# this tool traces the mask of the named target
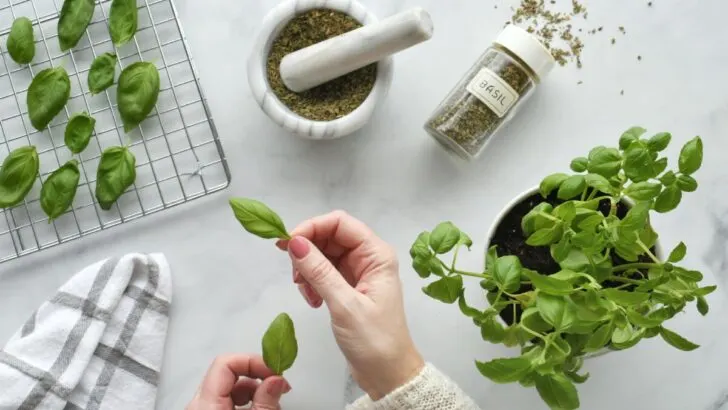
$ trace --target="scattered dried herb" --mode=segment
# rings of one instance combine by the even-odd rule
[[[281,61],[286,55],[301,49],[361,27],[361,23],[345,13],[328,9],[316,9],[298,15],[287,24],[273,43],[267,61],[267,70],[268,80],[274,93],[280,101],[295,113],[307,119],[319,121],[330,121],[349,114],[361,105],[373,89],[377,74],[376,64],[370,65],[309,90],[299,93],[293,92],[286,87],[281,78],[279,69]]]

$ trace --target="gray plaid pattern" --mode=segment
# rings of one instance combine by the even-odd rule
[[[116,408],[121,394],[130,396],[126,405],[134,404],[135,391],[120,391],[122,387],[137,385],[145,392],[154,392],[158,383],[161,346],[158,360],[151,360],[129,350],[135,344],[134,338],[143,321],[153,322],[165,332],[171,303],[158,293],[160,286],[160,267],[153,257],[135,257],[132,262],[129,284],[123,288],[123,293],[114,311],[101,307],[102,297],[109,296],[105,293],[120,259],[110,259],[101,265],[85,298],[60,290],[47,304],[51,306],[57,306],[77,312],[78,318],[68,334],[55,360],[47,371],[4,350],[0,350],[0,366],[4,365],[18,372],[18,377],[30,378],[34,384],[17,408],[21,410],[45,408],[98,410],[104,408]],[[86,354],[80,347],[93,325],[103,325],[105,329],[90,358],[97,375],[94,385],[75,391],[76,387],[63,384],[69,369],[79,353]],[[26,338],[37,330],[41,309],[35,312],[19,331],[19,338]],[[104,399],[108,391],[118,385],[113,404],[104,404]],[[132,284],[134,278],[144,278],[146,283],[142,289],[140,283]],[[104,339],[115,336],[113,343],[104,343]],[[47,407],[52,403],[63,403],[60,407]],[[167,294],[170,286],[168,279],[165,283]],[[138,407],[143,409],[149,399]],[[53,395],[57,399],[49,399],[48,394]],[[144,343],[137,340],[137,346]]]

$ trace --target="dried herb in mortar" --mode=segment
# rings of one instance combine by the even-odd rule
[[[272,44],[267,63],[268,80],[274,93],[280,101],[295,113],[307,119],[319,121],[331,121],[349,114],[361,105],[373,89],[377,74],[377,67],[375,63],[304,92],[296,93],[288,89],[282,81],[279,68],[282,60],[286,55],[314,44],[359,28],[363,25],[347,14],[329,9],[316,9],[298,15],[287,24]]]

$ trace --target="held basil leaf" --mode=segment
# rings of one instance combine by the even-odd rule
[[[497,259],[495,263],[493,274],[494,279],[499,287],[505,291],[511,293],[516,292],[520,287],[520,280],[522,269],[521,261],[515,256],[505,256]]]
[[[120,76],[117,89],[117,101],[118,107],[124,126],[125,132],[129,132],[134,128],[144,121],[154,108],[158,98],[160,89],[160,79],[158,70],[154,64],[147,62],[138,62],[129,66],[123,70]]]
[[[586,172],[588,164],[588,159],[584,157],[580,157],[575,159],[571,162],[570,168],[575,172],[579,173]]]
[[[654,205],[654,211],[661,213],[665,213],[669,212],[673,210],[678,206],[682,199],[682,191],[675,185],[666,188],[657,198]]]
[[[47,178],[42,187],[40,197],[40,203],[43,210],[49,218],[49,221],[53,221],[63,214],[72,204],[75,197],[80,177],[80,173],[78,167],[78,161],[71,160],[55,171]]]
[[[647,141],[647,145],[650,150],[654,152],[660,152],[666,149],[670,142],[672,137],[670,133],[662,132],[657,134],[652,137]]]
[[[700,346],[686,339],[678,334],[667,329],[661,326],[660,331],[660,335],[667,343],[680,350],[687,351],[692,351],[700,347]]]
[[[287,240],[291,239],[281,218],[272,210],[260,201],[244,198],[233,198],[228,201],[237,219],[246,231],[254,235],[264,239],[278,239]]]
[[[649,299],[650,295],[649,293],[624,291],[615,289],[603,289],[601,292],[603,296],[612,301],[620,305],[627,306],[639,305]]]
[[[262,344],[263,358],[266,366],[276,374],[281,375],[287,370],[291,368],[295,361],[298,351],[298,346],[293,322],[287,314],[283,313],[274,319],[265,333],[262,339]]]
[[[480,362],[476,361],[476,365],[481,374],[496,383],[510,383],[519,381],[522,378],[531,370],[531,363],[528,359],[517,357],[519,358],[513,358],[497,359],[487,362]]]
[[[31,63],[35,55],[35,42],[32,22],[26,17],[18,17],[13,23],[7,41],[7,50],[13,60],[19,64],[27,64]]]
[[[540,291],[551,295],[560,296],[568,295],[574,292],[574,290],[569,282],[568,282],[542,275],[536,272],[528,270],[524,270],[525,275],[528,277],[534,287]]]
[[[619,145],[621,150],[625,150],[634,142],[638,140],[641,136],[647,132],[647,130],[641,127],[636,126],[629,129],[623,133],[619,141]]]
[[[545,199],[551,192],[560,187],[560,186],[569,176],[565,174],[561,173],[557,173],[546,177],[540,184],[540,193]]]
[[[558,198],[564,200],[568,200],[573,198],[579,195],[583,192],[586,187],[585,177],[582,175],[575,175],[568,178],[562,182],[559,188],[558,194]]]
[[[424,293],[429,296],[444,303],[451,304],[457,301],[460,293],[463,289],[463,283],[462,278],[459,274],[454,276],[449,276],[443,277],[437,281],[434,282],[423,288]]]
[[[70,118],[65,130],[65,135],[64,140],[66,145],[73,154],[78,154],[85,150],[88,145],[93,134],[96,121],[95,119],[86,113],[77,113]]]
[[[138,20],[138,12],[136,0],[113,0],[110,8],[109,17],[109,32],[114,45],[118,47],[130,41],[134,36],[137,30]]]
[[[653,183],[644,181],[642,182],[634,183],[630,185],[626,188],[624,193],[636,201],[649,201],[653,199],[659,195],[662,189],[661,184]]]
[[[65,0],[61,10],[57,28],[60,47],[62,51],[66,51],[76,46],[78,42],[85,32],[93,16],[96,3],[96,0]]]
[[[32,81],[27,92],[27,103],[30,120],[34,128],[40,131],[46,128],[53,119],[63,108],[69,99],[71,86],[69,77],[66,71],[63,67],[45,69],[36,75]]]
[[[539,293],[536,300],[536,305],[543,319],[554,327],[557,332],[562,332],[568,330],[578,319],[575,310],[564,298],[543,293]]]
[[[92,95],[99,94],[113,85],[116,73],[117,55],[110,53],[104,53],[95,58],[90,68],[88,75],[88,88]]]
[[[622,166],[622,156],[617,149],[600,146],[592,149],[589,155],[589,161],[588,172],[601,175],[606,178],[610,178],[618,174]]]
[[[575,410],[580,407],[580,403],[577,390],[572,381],[571,381],[562,374],[554,374],[545,375],[535,374],[536,387],[541,397],[551,409],[564,410]]]
[[[679,189],[685,192],[692,192],[696,191],[698,187],[698,183],[693,177],[686,175],[680,175],[677,179],[676,184]]]
[[[445,254],[451,251],[458,243],[461,237],[460,230],[450,222],[445,222],[438,225],[432,232],[429,239],[429,243],[434,252],[438,254]]]
[[[689,175],[694,173],[701,167],[703,159],[703,144],[700,137],[696,137],[690,141],[682,148],[679,159],[679,169],[682,174]]]
[[[23,201],[35,182],[39,168],[39,158],[35,146],[27,146],[13,150],[4,160],[0,172],[0,208],[9,208]]]
[[[136,179],[136,160],[133,154],[129,151],[127,147],[110,147],[103,151],[97,171],[97,177],[95,194],[100,206],[104,210],[109,210],[117,200]]]
[[[672,263],[676,263],[682,261],[686,255],[687,249],[686,245],[682,242],[681,242],[673,249],[668,258],[668,261]]]

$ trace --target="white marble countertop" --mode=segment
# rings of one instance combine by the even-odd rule
[[[687,196],[679,210],[654,220],[666,247],[685,240],[689,247],[688,263],[704,271],[709,282],[719,281],[728,266],[728,172],[721,158],[728,150],[728,86],[726,78],[728,26],[724,20],[728,7],[724,0],[654,0],[650,9],[646,0],[591,1],[589,19],[611,31],[623,24],[628,32],[612,47],[608,35],[586,37],[585,69],[556,69],[510,128],[499,136],[478,163],[458,168],[422,130],[423,121],[498,32],[515,0],[460,1],[426,0],[362,0],[380,17],[418,5],[430,11],[435,24],[435,36],[430,42],[396,56],[394,81],[390,94],[370,125],[349,139],[321,144],[294,139],[272,123],[257,107],[246,84],[246,60],[260,20],[278,0],[176,0],[232,171],[232,184],[226,191],[100,234],[0,265],[0,340],[5,340],[43,300],[80,268],[105,257],[130,251],[166,253],[173,270],[175,296],[158,404],[159,409],[180,409],[189,401],[212,357],[227,351],[258,352],[263,331],[277,313],[287,310],[297,323],[301,351],[297,363],[287,376],[294,388],[284,401],[284,409],[342,409],[346,367],[329,331],[327,312],[310,310],[291,284],[287,259],[270,245],[245,234],[233,218],[227,204],[228,196],[241,195],[262,199],[278,210],[289,224],[340,207],[363,219],[400,251],[409,323],[422,353],[459,383],[485,409],[545,409],[536,392],[516,385],[494,385],[479,375],[472,362],[510,353],[481,340],[477,328],[455,308],[430,300],[419,291],[423,283],[409,267],[408,248],[417,233],[449,218],[471,234],[480,248],[493,217],[514,196],[537,183],[544,174],[564,169],[572,159],[597,144],[614,144],[622,130],[637,123],[655,131],[670,130],[676,142],[673,148],[699,133],[707,146],[703,171],[698,174],[701,190]],[[612,354],[587,362],[592,378],[580,388],[583,409],[728,409],[728,381],[725,376],[728,358],[725,292],[711,295],[712,313],[705,319],[692,310],[674,320],[671,326],[703,346],[692,353],[679,352],[656,338],[626,352]],[[478,267],[483,256],[474,251],[465,262]]]

